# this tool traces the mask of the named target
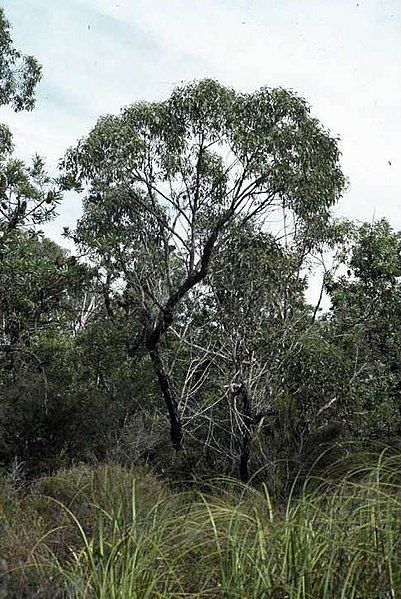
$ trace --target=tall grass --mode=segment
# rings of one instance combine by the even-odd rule
[[[300,492],[294,493],[285,505],[274,504],[265,485],[257,490],[232,481],[214,481],[206,492],[170,493],[151,475],[145,472],[134,474],[113,465],[82,473],[71,471],[44,481],[24,496],[21,492],[12,501],[3,500],[3,538],[9,542],[3,556],[9,567],[2,572],[3,583],[14,589],[17,582],[35,596],[116,599],[195,597],[303,599],[373,599],[401,597],[401,457],[380,456],[375,466],[352,471],[337,483],[309,478]],[[23,527],[31,545],[21,549],[21,531]]]

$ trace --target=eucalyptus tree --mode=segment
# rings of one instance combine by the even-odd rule
[[[400,334],[401,316],[401,233],[393,230],[387,220],[383,219],[372,223],[365,223],[359,227],[354,227],[348,250],[344,253],[341,265],[343,274],[331,278],[326,284],[332,303],[329,319],[332,341],[343,354],[343,359],[353,374],[347,378],[350,382],[345,399],[347,403],[349,421],[355,433],[362,437],[388,437],[399,435],[401,428],[401,404],[400,400],[401,382],[401,338]],[[336,409],[334,402],[331,406],[332,411]]]
[[[41,67],[36,59],[30,55],[25,55],[14,47],[10,29],[10,24],[5,15],[4,11],[0,6],[0,105],[10,105],[16,110],[29,110],[34,107],[35,99],[35,89],[37,84],[41,78]]]
[[[177,88],[166,101],[136,103],[122,110],[121,115],[101,117],[89,135],[68,151],[63,162],[64,186],[84,190],[84,212],[73,235],[78,245],[96,261],[108,291],[105,296],[110,308],[116,288],[122,285],[125,299],[129,304],[136,331],[129,343],[129,351],[132,356],[145,353],[149,356],[162,392],[170,421],[172,443],[177,448],[182,447],[182,421],[175,390],[165,364],[163,346],[172,324],[180,319],[183,300],[202,290],[213,259],[218,253],[224,233],[233,222],[239,227],[251,222],[261,225],[290,244],[306,238],[305,231],[317,228],[325,220],[344,187],[337,142],[310,113],[308,104],[293,92],[265,87],[254,93],[238,93],[212,80],[205,80]]]
[[[4,11],[0,6],[0,106],[11,106],[15,111],[26,110],[30,110],[34,107],[35,101],[35,90],[37,85],[41,78],[41,66],[33,56],[25,55],[14,47],[13,41],[11,35],[11,26],[5,15]],[[0,123],[0,158],[10,151],[12,147],[11,134],[7,126]]]
[[[0,248],[15,230],[46,221],[54,215],[55,202],[60,198],[55,191],[51,189],[51,180],[45,171],[43,160],[36,156],[32,161],[32,165],[28,166],[21,161],[12,157],[12,137],[8,127],[0,124]],[[36,87],[41,78],[41,66],[33,56],[25,55],[14,47],[11,35],[11,26],[5,15],[3,10],[0,6],[0,106],[11,106],[15,111],[32,110],[35,104],[35,93]]]

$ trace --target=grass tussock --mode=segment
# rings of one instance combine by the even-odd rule
[[[17,489],[4,479],[1,494],[1,530],[0,597],[87,598],[117,599],[189,597],[304,599],[334,598],[353,599],[401,598],[401,456],[379,458],[376,465],[353,471],[334,484],[312,478],[283,505],[274,504],[265,485],[257,490],[231,481],[213,481],[205,492],[173,493],[147,470],[132,472],[113,464],[94,468],[75,468]]]

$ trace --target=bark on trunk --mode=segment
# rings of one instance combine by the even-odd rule
[[[151,359],[154,370],[158,380],[159,386],[163,396],[167,409],[170,422],[170,436],[172,444],[175,450],[178,451],[183,448],[182,435],[182,425],[177,403],[173,391],[171,381],[169,375],[164,366],[160,353],[159,346],[157,345],[148,351]]]
[[[239,474],[241,482],[248,482],[250,477],[249,474],[250,447],[250,436],[248,432],[246,432],[243,439],[240,456],[239,463]]]

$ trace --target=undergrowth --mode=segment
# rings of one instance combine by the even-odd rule
[[[15,597],[127,599],[186,597],[305,599],[380,599],[401,597],[401,489],[400,485],[401,457],[382,455],[375,465],[352,470],[336,482],[310,477],[284,504],[273,501],[265,484],[256,489],[231,480],[212,480],[202,491],[174,492],[145,469],[132,472],[115,464],[70,469],[27,485],[15,485],[4,479],[1,494],[1,536],[0,597]]]

